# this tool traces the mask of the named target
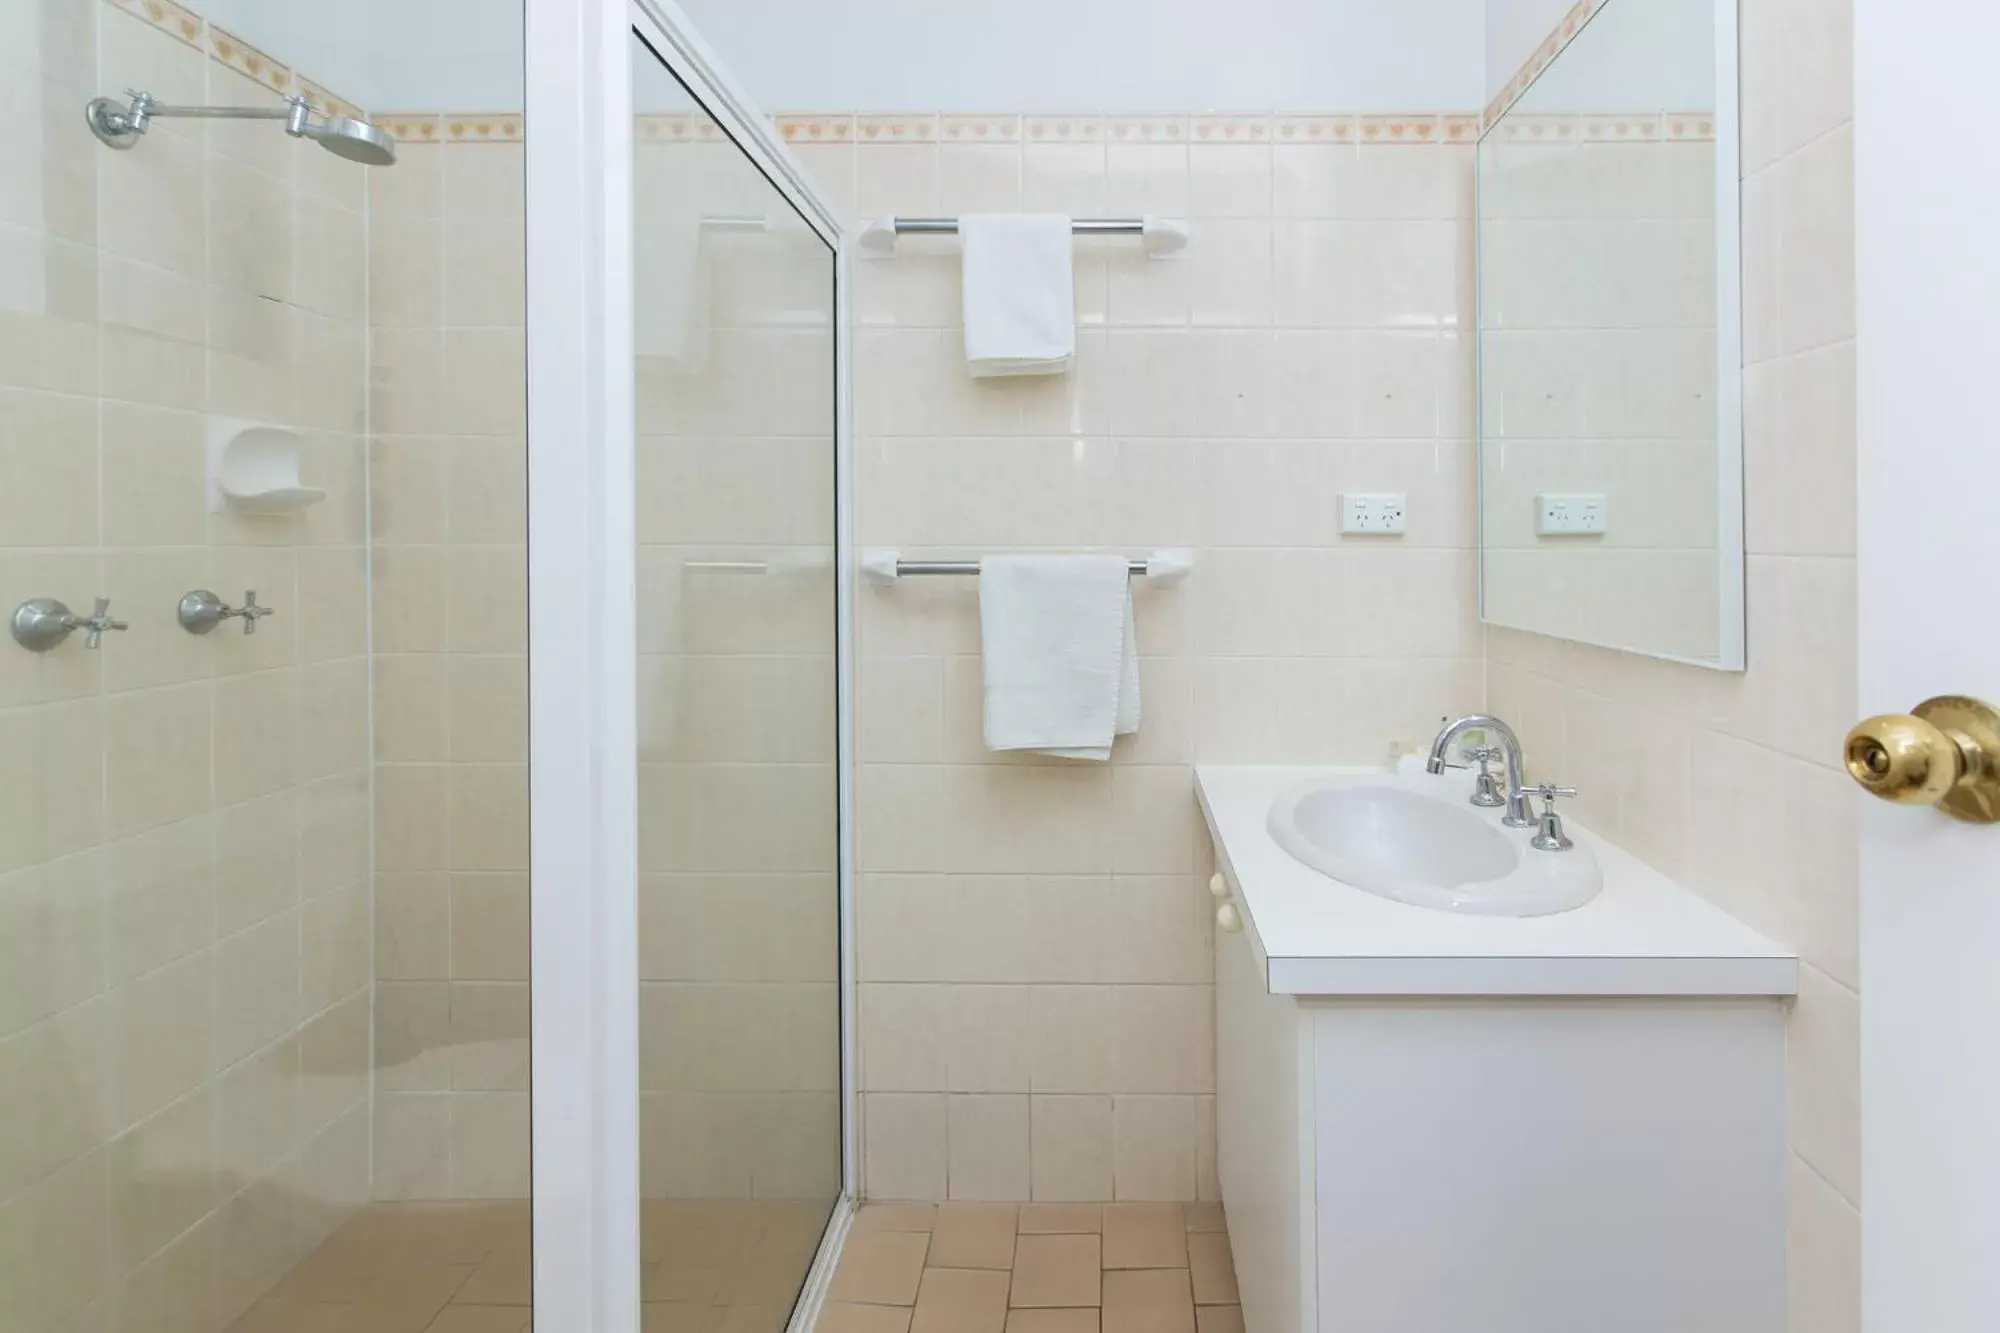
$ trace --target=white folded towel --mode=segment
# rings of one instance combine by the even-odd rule
[[[980,599],[984,680],[984,737],[989,750],[1031,750],[1066,758],[1109,760],[1114,736],[1136,732],[1141,721],[1138,664],[1127,559],[1111,555],[1021,555],[983,558],[980,564]]]
[[[1076,348],[1072,227],[1067,215],[967,215],[960,218],[965,351],[972,376],[983,377],[1061,373],[1073,364]]]
[[[643,156],[635,181],[635,215],[648,221],[634,249],[634,350],[636,357],[663,361],[672,372],[696,376],[706,371],[711,331],[711,279],[706,234],[699,205],[702,192],[671,176]]]

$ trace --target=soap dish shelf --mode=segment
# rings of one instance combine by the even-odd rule
[[[304,437],[300,432],[284,427],[241,420],[215,419],[210,421],[207,440],[207,486],[210,513],[233,509],[258,515],[286,515],[325,500],[327,491],[302,484],[301,471]]]

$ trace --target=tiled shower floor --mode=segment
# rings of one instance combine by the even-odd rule
[[[387,1204],[366,1208],[325,1241],[232,1326],[231,1333],[523,1333],[530,1328],[531,1284],[530,1213],[525,1201],[484,1205]],[[649,1201],[642,1206],[644,1333],[781,1333],[830,1211],[827,1201]]]
[[[1136,1204],[1022,1204],[868,1205],[859,1213],[815,1333],[1240,1333],[1243,1327],[1223,1213],[1218,1205]]]

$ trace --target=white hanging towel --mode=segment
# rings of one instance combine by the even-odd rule
[[[980,563],[980,600],[984,681],[984,736],[989,750],[1030,750],[1067,758],[1109,760],[1114,736],[1138,731],[1141,716],[1138,665],[1127,559],[1113,555],[1020,555],[983,558]]]
[[[972,377],[990,377],[1062,373],[1073,364],[1076,347],[1072,227],[1067,215],[977,214],[960,217],[965,352]]]
[[[711,286],[705,229],[696,202],[702,193],[660,172],[658,163],[642,158],[635,185],[635,215],[648,220],[634,248],[634,350],[637,358],[662,360],[673,373],[698,376],[706,372],[711,329]]]

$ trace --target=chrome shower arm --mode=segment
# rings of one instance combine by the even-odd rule
[[[297,137],[305,133],[314,109],[304,96],[295,95],[280,106],[202,106],[161,103],[148,92],[128,90],[130,105],[122,108],[110,98],[94,98],[85,110],[89,125],[100,140],[114,147],[128,147],[136,137],[145,134],[153,118],[182,118],[232,120],[274,120],[286,122],[286,130]]]

